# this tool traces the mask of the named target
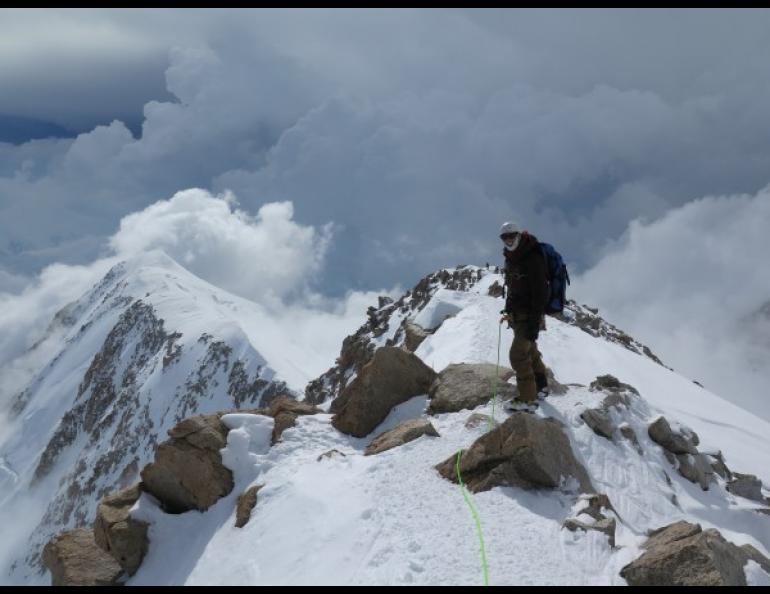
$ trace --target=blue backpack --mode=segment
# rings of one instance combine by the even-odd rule
[[[553,246],[547,243],[539,242],[546,264],[546,271],[548,283],[548,297],[545,309],[545,314],[550,314],[559,313],[563,311],[566,301],[566,286],[570,284],[570,278],[562,257]]]

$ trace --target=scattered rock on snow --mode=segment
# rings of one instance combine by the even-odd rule
[[[335,401],[334,409],[336,413],[332,420],[333,426],[342,432],[357,437],[364,437],[373,431],[387,416],[393,407],[406,401],[415,396],[427,393],[436,376],[435,372],[424,364],[419,358],[403,349],[395,347],[383,347],[376,351],[372,360],[364,366],[360,373],[343,391]]]
[[[44,566],[50,570],[53,586],[111,586],[118,585],[124,574],[122,569],[115,559],[96,544],[93,531],[81,528],[55,536],[49,542],[44,548],[43,557]]]
[[[148,549],[148,523],[133,519],[130,515],[130,510],[139,498],[141,494],[140,483],[104,497],[98,505],[96,519],[94,523],[94,536],[96,544],[115,559],[128,575],[133,575],[139,567]]]
[[[594,492],[587,472],[575,457],[561,424],[554,419],[544,419],[525,413],[515,413],[501,425],[479,438],[461,457],[460,470],[464,482],[472,492],[486,491],[496,486],[513,486],[529,489],[549,488],[553,489],[561,487],[564,479],[575,479],[582,493]],[[456,454],[436,466],[442,477],[458,483],[455,467],[457,459]]]
[[[169,513],[180,513],[191,510],[205,511],[218,500],[231,492],[234,486],[232,472],[222,464],[220,450],[226,447],[228,428],[221,422],[219,414],[192,417],[184,420],[169,431],[171,439],[164,442],[157,449],[154,462],[147,465],[141,472],[144,490],[158,499]]]
[[[235,527],[241,528],[247,524],[251,517],[251,512],[256,505],[258,492],[265,486],[263,485],[256,485],[249,488],[242,494],[238,498],[236,513],[236,520]]]
[[[732,480],[728,482],[726,487],[728,491],[736,495],[755,501],[764,502],[765,498],[762,494],[762,481],[754,475],[737,473],[734,473]]]
[[[703,531],[700,526],[681,521],[654,531],[644,545],[645,551],[641,556],[621,570],[620,575],[626,579],[629,585],[636,586],[659,585],[663,586],[696,585],[704,586],[727,585],[747,585],[743,567],[757,550],[750,551],[726,541],[718,531],[712,529]],[[770,563],[767,559],[759,555],[758,559],[765,563]]]
[[[498,400],[509,400],[515,396],[515,387],[507,382],[514,374],[513,370],[505,367],[498,368],[491,364],[475,364],[461,363],[449,365],[439,373],[437,378],[430,387],[428,413],[432,415],[441,413],[456,412],[465,409],[471,409],[486,403],[492,399],[495,392],[496,373],[498,373],[497,394]]]

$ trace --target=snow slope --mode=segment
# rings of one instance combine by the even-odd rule
[[[427,397],[419,396],[393,410],[389,418],[369,437],[358,440],[335,431],[327,414],[304,417],[272,449],[264,446],[272,420],[247,414],[226,419],[232,428],[222,458],[235,471],[236,489],[205,513],[164,514],[146,494],[135,506],[134,515],[150,522],[150,552],[129,585],[163,584],[476,585],[483,583],[475,526],[458,487],[440,478],[433,466],[471,444],[489,428],[466,429],[464,423],[473,412],[493,413],[492,404],[430,418],[441,437],[425,437],[375,456],[365,457],[362,452],[373,436],[403,420],[423,415]],[[607,494],[620,516],[613,550],[603,534],[563,531],[562,521],[575,513],[576,497],[569,493],[500,488],[472,496],[483,526],[491,585],[554,584],[624,585],[619,569],[639,555],[647,531],[681,519],[716,528],[736,544],[751,543],[766,555],[770,554],[770,518],[752,511],[760,505],[728,493],[721,480],[705,492],[676,473],[647,434],[648,424],[660,414],[699,433],[702,451],[720,449],[732,471],[756,474],[770,485],[770,425],[645,356],[591,334],[567,322],[551,319],[540,343],[545,360],[562,383],[573,384],[565,396],[551,396],[536,414],[562,420],[576,454],[585,466],[597,490]],[[452,362],[496,362],[501,301],[487,296],[487,289],[500,276],[484,271],[481,280],[461,296],[438,291],[422,310],[426,324],[438,324],[437,330],[415,352],[438,372]],[[612,442],[598,436],[579,419],[581,411],[597,405],[604,396],[585,387],[597,376],[609,373],[638,389],[642,397],[622,416],[614,410],[615,422],[626,422],[635,430],[644,453],[640,455],[627,441]],[[264,484],[250,522],[242,529],[234,528],[236,498],[251,484]],[[763,584],[770,578],[754,563],[747,568],[751,583]],[[512,332],[504,329],[501,357],[504,363]],[[396,334],[393,326],[376,340],[381,343]],[[493,408],[498,422],[506,417],[499,404]],[[340,453],[320,457],[333,449]]]
[[[1,568],[0,580],[15,583],[46,581],[37,564],[37,553],[53,534],[92,521],[97,502],[105,493],[137,481],[140,469],[151,460],[157,444],[166,438],[166,431],[185,417],[229,409],[254,407],[281,393],[300,395],[307,381],[331,364],[329,355],[312,348],[300,333],[287,330],[287,321],[276,318],[258,304],[234,296],[196,277],[159,250],[115,265],[99,283],[55,317],[55,330],[36,346],[52,353],[49,361],[11,403],[11,419],[0,438],[0,525],[8,526],[0,545],[0,560],[12,553],[14,569]]]

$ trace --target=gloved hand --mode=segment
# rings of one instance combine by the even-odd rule
[[[502,316],[499,323],[502,324],[503,322],[507,322],[508,324],[508,328],[512,328],[512,315],[504,310],[501,310],[500,314]]]

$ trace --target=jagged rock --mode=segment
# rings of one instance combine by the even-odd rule
[[[586,493],[594,491],[587,473],[575,457],[561,424],[553,419],[544,419],[525,413],[515,413],[501,425],[479,438],[461,457],[460,469],[463,481],[472,492],[486,491],[496,486],[513,486],[529,489],[548,488],[552,489],[560,487],[563,479],[573,478],[577,481],[580,491]],[[456,454],[436,466],[441,476],[453,482],[458,482],[455,467],[457,458]]]
[[[256,485],[247,489],[244,493],[240,495],[237,503],[235,527],[241,528],[247,524],[251,517],[251,513],[257,502],[257,494],[265,485]]]
[[[598,408],[588,409],[581,414],[581,418],[596,434],[606,438],[612,440],[615,428],[610,412],[611,407],[626,408],[630,406],[632,396],[638,396],[637,390],[631,386],[621,382],[612,375],[599,376],[590,385],[589,390],[594,391],[601,391],[607,394]],[[638,440],[635,444],[638,450]]]
[[[574,518],[568,518],[563,524],[563,526],[573,532],[580,529],[585,531],[592,530],[601,532],[607,535],[611,547],[615,547],[615,538],[616,522],[614,518],[609,518],[604,515],[603,511],[608,510],[618,515],[606,494],[594,494],[585,499],[587,506],[579,511]],[[589,516],[582,521],[579,517],[584,515]]]
[[[666,545],[670,543],[688,538],[701,532],[702,530],[699,524],[692,524],[685,521],[679,521],[672,524],[650,531],[648,535],[648,539],[642,546],[647,549]]]
[[[261,414],[265,414],[274,418],[274,426],[271,441],[273,445],[278,442],[283,432],[287,429],[295,426],[297,417],[307,415],[313,415],[322,412],[321,410],[311,403],[298,401],[289,397],[283,396],[274,400],[266,411],[260,411]]]
[[[646,552],[621,570],[620,575],[632,586],[658,585],[663,586],[697,585],[702,586],[729,585],[747,585],[743,567],[750,558],[752,553],[725,540],[717,530],[702,531],[700,525],[694,525],[682,521],[660,529],[651,534],[644,546]]]
[[[115,559],[128,575],[133,575],[139,567],[148,549],[149,543],[147,534],[148,530],[148,524],[131,518],[129,511],[139,498],[141,493],[140,483],[105,497],[98,504],[96,519],[94,523],[94,536],[96,544]]]
[[[330,459],[337,455],[344,457],[347,455],[335,449],[332,449],[318,456],[317,459],[318,462],[325,458]]]
[[[613,422],[607,414],[601,410],[597,409],[586,409],[580,416],[583,420],[596,434],[611,440],[615,429]]]
[[[745,544],[740,547],[746,555],[748,559],[753,561],[757,563],[766,573],[770,574],[770,559],[769,559],[759,552],[756,548],[749,544]]]
[[[636,434],[632,427],[627,424],[620,425],[620,432],[622,436],[632,444],[640,455],[643,455],[643,451],[639,442]]]
[[[374,338],[383,334],[389,326],[394,315],[403,316],[402,320],[411,319],[424,308],[437,291],[443,288],[452,291],[469,291],[483,277],[482,273],[471,268],[451,271],[441,270],[425,277],[396,301],[369,312],[367,322],[344,340],[340,354],[332,368],[322,375],[309,383],[305,391],[305,401],[319,404],[331,398],[338,398],[352,380],[373,357],[375,350]],[[405,321],[402,321],[394,336],[386,341],[386,346],[396,346],[401,344],[405,337]],[[334,413],[339,412],[332,406],[330,412]]]
[[[665,418],[661,416],[650,425],[648,431],[650,438],[664,448],[664,454],[668,461],[677,468],[679,474],[691,482],[699,484],[703,490],[708,490],[710,484],[714,478],[714,470],[711,463],[706,455],[698,452],[696,447],[700,440],[695,432],[685,429],[678,432],[673,431]]]
[[[336,413],[332,420],[333,426],[342,432],[358,437],[364,437],[373,431],[387,416],[393,407],[406,401],[415,396],[427,393],[436,376],[435,372],[427,366],[415,355],[397,347],[384,347],[377,350],[372,360],[362,369],[360,373],[345,389],[337,400]]]
[[[455,412],[465,409],[472,409],[487,402],[492,399],[494,393],[496,372],[500,374],[497,386],[497,394],[498,400],[509,400],[514,397],[515,386],[508,384],[507,380],[513,376],[513,370],[503,367],[497,369],[495,365],[489,364],[474,364],[462,363],[448,365],[438,376],[436,380],[430,388],[428,413],[432,415],[440,413]]]
[[[765,498],[762,494],[762,481],[754,475],[734,473],[733,480],[729,481],[726,487],[728,491],[736,495],[755,501],[764,502]]]
[[[608,510],[618,515],[606,494],[592,494],[587,497],[583,496],[587,504],[587,506],[579,511],[578,515],[583,514],[587,514],[597,520],[604,518],[603,510]]]
[[[726,465],[723,455],[719,452],[705,454],[710,458],[712,470],[723,479],[728,481],[733,478],[733,474]]]
[[[548,383],[548,391],[549,395],[555,395],[559,396],[564,395],[568,392],[569,388],[567,385],[562,384],[556,379],[554,374],[551,368],[547,366],[546,371],[546,375]]]
[[[704,491],[709,489],[709,485],[713,479],[713,470],[706,456],[697,452],[696,454],[680,454],[675,456],[679,463],[678,472],[682,476],[691,482],[699,484]]]
[[[374,455],[399,446],[414,440],[423,435],[427,435],[435,437],[439,437],[438,433],[431,423],[425,419],[414,419],[404,422],[395,428],[376,437],[365,450],[365,455]]]
[[[597,521],[591,524],[586,524],[575,518],[568,518],[563,522],[563,527],[573,532],[580,530],[588,531],[591,530],[601,532],[607,535],[610,547],[615,547],[615,538],[616,522],[614,518],[605,518]]]
[[[569,324],[570,324],[595,337],[600,337],[610,342],[618,344],[631,351],[649,358],[659,364],[663,365],[659,358],[647,347],[635,340],[627,334],[598,316],[598,310],[583,305],[579,305],[573,300],[568,300],[563,312],[553,316]]]
[[[607,393],[607,395],[602,402],[600,409],[607,413],[611,407],[624,408],[628,408],[631,404],[631,398],[639,395],[638,391],[631,385],[621,382],[614,376],[608,374],[599,377],[590,384],[589,389],[592,391],[601,391]]]
[[[194,509],[204,511],[217,501],[231,492],[234,485],[231,470],[223,466],[219,450],[225,448],[228,430],[217,414],[187,418],[169,431],[171,439],[161,444],[157,449],[154,462],[145,466],[141,473],[144,490],[157,498],[162,504],[165,510],[171,513],[180,513]]]
[[[83,528],[61,534],[51,539],[44,549],[43,556],[43,563],[50,572],[53,586],[113,586],[119,584],[124,575],[123,570],[114,558],[97,545],[92,531]]]
[[[615,377],[609,374],[601,376],[597,376],[597,379],[592,382],[588,388],[592,391],[623,392],[629,392],[639,396],[638,390],[628,384],[621,382]]]
[[[405,346],[408,351],[412,352],[416,351],[419,346],[431,333],[413,322],[407,321],[404,326],[405,332]]]
[[[464,426],[469,429],[472,429],[478,427],[483,424],[486,425],[493,424],[497,424],[493,420],[491,416],[480,413],[472,413],[466,421]]]
[[[648,433],[651,439],[672,454],[697,454],[697,435],[694,440],[691,435],[689,437],[673,431],[665,417],[661,416],[654,421],[648,428]]]
[[[498,298],[499,297],[503,297],[504,293],[504,289],[502,285],[501,286],[497,280],[488,288],[488,295],[492,297]]]

